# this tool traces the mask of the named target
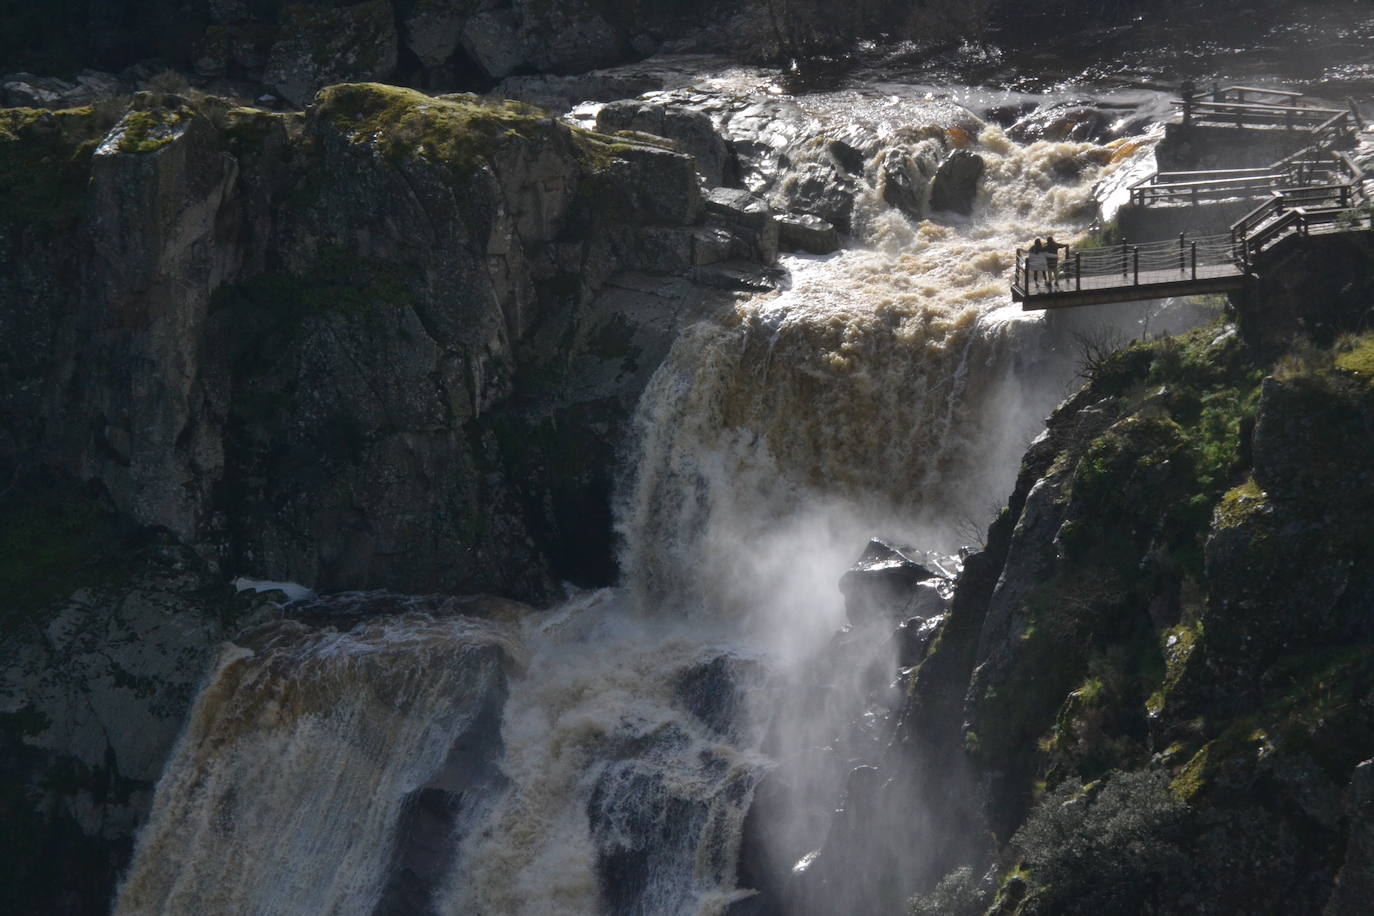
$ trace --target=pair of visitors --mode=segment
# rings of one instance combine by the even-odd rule
[[[1027,268],[1032,287],[1041,286],[1050,289],[1057,289],[1059,251],[1069,246],[1059,243],[1050,235],[1043,240],[1037,237],[1030,249],[1028,257]]]

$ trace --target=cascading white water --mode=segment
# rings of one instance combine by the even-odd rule
[[[438,782],[499,671],[495,656],[529,659],[511,678],[500,724],[500,780],[451,787],[459,807],[447,875],[427,888],[434,911],[447,914],[716,913],[746,894],[735,887],[743,825],[756,789],[771,773],[795,804],[769,834],[777,856],[794,861],[820,843],[841,782],[878,731],[872,671],[895,673],[891,644],[878,636],[831,645],[845,618],[837,581],[871,533],[952,549],[951,515],[981,513],[1008,493],[1017,455],[1072,372],[1071,358],[1043,354],[1043,327],[1007,307],[1005,287],[1013,249],[1031,236],[1081,222],[1092,181],[1126,152],[1070,142],[1015,146],[993,127],[975,137],[946,126],[947,104],[930,124],[915,125],[925,149],[966,144],[986,158],[984,188],[971,220],[914,222],[865,192],[855,220],[865,246],[825,259],[790,257],[791,289],[740,303],[730,316],[686,330],[646,390],[636,418],[634,455],[617,506],[625,587],[580,595],[561,607],[505,627],[456,617],[410,616],[371,623],[347,634],[288,631],[251,649],[227,650],[166,773],[116,913],[371,913],[377,910],[402,841],[396,827],[417,792]],[[807,103],[816,136],[848,128],[860,102],[812,97]],[[908,104],[900,130],[883,111],[869,119],[892,128],[871,144],[870,164],[911,142],[918,104]]]
[[[150,822],[140,836],[133,867],[117,901],[116,914],[185,913],[368,913],[383,893],[401,811],[409,795],[432,780],[490,696],[503,690],[502,665],[522,654],[508,627],[468,618],[406,614],[368,622],[346,632],[313,629],[288,621],[253,636],[248,647],[228,646],[194,707],[188,728],[160,782]]]
[[[728,899],[739,841],[740,809],[765,761],[752,752],[748,727],[693,708],[699,682],[719,659],[748,662],[715,638],[727,635],[680,619],[638,616],[617,590],[604,590],[577,598],[542,619],[526,621],[526,642],[532,648],[531,676],[515,684],[502,729],[507,751],[503,768],[514,784],[489,821],[465,844],[439,911],[444,913],[581,914],[599,911],[605,893],[597,874],[617,867],[617,857],[641,857],[638,868],[653,876],[627,894],[619,911],[651,913],[702,912]]]

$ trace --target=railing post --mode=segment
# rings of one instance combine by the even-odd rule
[[[1178,268],[1181,273],[1184,269],[1185,233],[1180,231],[1178,238]]]
[[[1081,291],[1082,270],[1081,269],[1081,252],[1075,252],[1075,291]]]
[[[1134,245],[1133,250],[1134,274],[1134,280],[1133,285],[1139,286],[1139,247]]]
[[[1191,272],[1193,281],[1197,279],[1197,242],[1191,242],[1191,260],[1192,270]]]
[[[1128,270],[1127,253],[1128,249],[1127,240],[1123,238],[1121,245],[1121,249],[1120,253],[1121,259],[1123,282],[1128,274]]]

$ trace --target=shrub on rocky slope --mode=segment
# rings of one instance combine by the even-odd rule
[[[1009,529],[995,525],[990,552],[1006,551],[987,602],[960,608],[926,667],[944,655],[968,658],[968,688],[957,738],[928,735],[934,744],[959,740],[984,801],[984,822],[994,833],[1006,871],[995,913],[1352,911],[1353,889],[1368,886],[1371,862],[1362,842],[1358,764],[1374,755],[1374,542],[1367,520],[1374,505],[1374,398],[1367,358],[1374,337],[1346,337],[1325,346],[1306,344],[1275,360],[1243,342],[1233,329],[1212,327],[1182,337],[1135,344],[1098,364],[1088,385],[1059,409],[1026,460]],[[917,673],[907,718],[915,721],[948,686]]]

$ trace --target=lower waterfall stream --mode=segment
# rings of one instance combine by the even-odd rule
[[[1150,154],[1133,143],[1013,142],[995,125],[968,132],[971,114],[948,102],[899,97],[883,94],[809,97],[810,137],[867,130],[869,172],[887,156],[932,157],[966,146],[985,158],[986,171],[972,217],[915,218],[885,204],[870,186],[857,197],[853,247],[829,257],[785,256],[791,288],[742,301],[728,314],[685,330],[640,402],[616,508],[625,581],[536,613],[442,599],[342,596],[314,601],[319,630],[288,618],[225,648],[164,775],[116,906],[116,914],[170,913],[711,914],[748,904],[737,870],[746,843],[763,844],[765,857],[801,871],[821,844],[849,771],[875,759],[901,688],[892,627],[847,621],[837,582],[871,536],[953,553],[965,517],[981,527],[1010,490],[1018,457],[1073,378],[1075,359],[1064,322],[1025,317],[1006,300],[1013,248],[1048,230],[1069,239],[1087,223],[1094,184]],[[745,824],[766,782],[772,802]],[[394,613],[363,619],[375,599]]]

